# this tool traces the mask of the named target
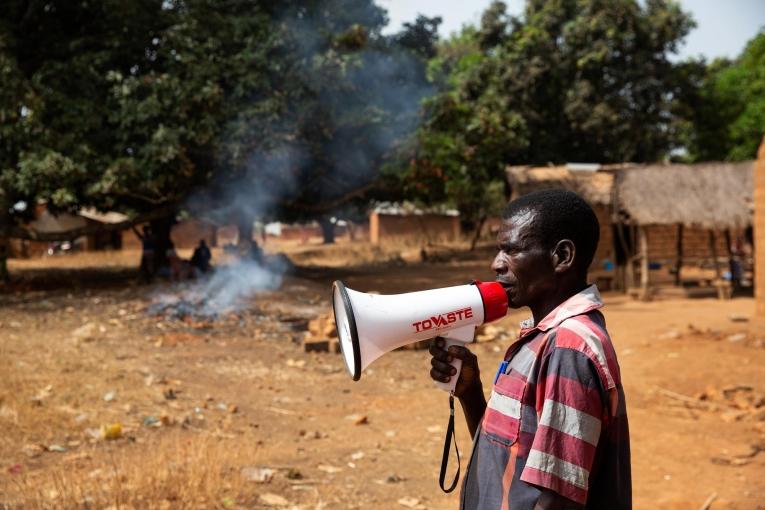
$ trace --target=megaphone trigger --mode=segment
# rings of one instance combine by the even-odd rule
[[[466,327],[457,329],[449,332],[447,336],[441,336],[444,340],[444,349],[448,350],[450,346],[456,345],[463,346],[473,341],[476,327],[471,325]],[[452,357],[451,366],[455,368],[455,372],[447,383],[435,382],[436,386],[453,394],[460,375],[462,364],[462,360],[456,357]]]

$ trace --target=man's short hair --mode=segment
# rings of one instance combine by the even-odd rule
[[[542,246],[547,249],[552,249],[561,239],[570,239],[576,245],[576,258],[575,263],[580,272],[585,272],[592,262],[598,244],[600,231],[599,222],[591,206],[580,196],[574,192],[563,189],[547,189],[526,194],[508,203],[502,214],[503,220],[507,220],[520,213],[530,211],[535,214],[532,228]]]

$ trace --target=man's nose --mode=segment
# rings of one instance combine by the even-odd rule
[[[507,265],[500,253],[496,255],[491,265],[491,268],[496,274],[501,275],[506,273],[508,269]]]

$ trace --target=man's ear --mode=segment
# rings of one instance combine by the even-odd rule
[[[573,268],[576,254],[576,248],[574,242],[568,239],[563,239],[558,242],[553,250],[553,266],[556,273],[563,273],[568,271]]]

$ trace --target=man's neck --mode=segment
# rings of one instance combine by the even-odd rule
[[[543,319],[559,306],[570,298],[588,287],[586,280],[582,279],[570,284],[565,285],[561,285],[557,291],[552,293],[544,300],[531,306],[532,314],[535,326],[539,324]]]

